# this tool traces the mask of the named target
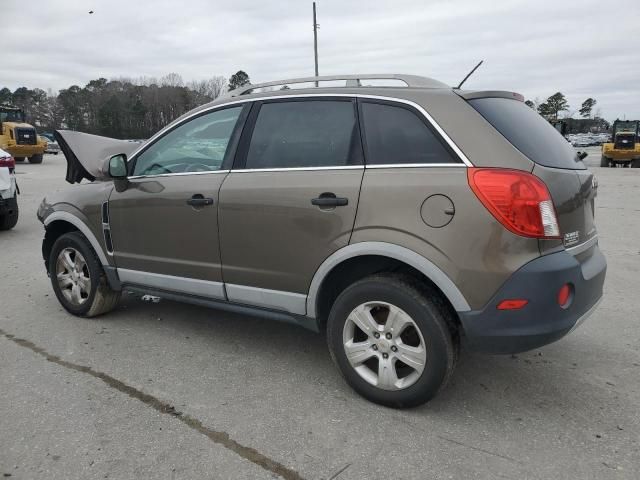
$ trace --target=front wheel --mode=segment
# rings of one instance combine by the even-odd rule
[[[19,215],[19,211],[17,199],[14,195],[14,197],[6,200],[6,204],[5,213],[0,215],[0,231],[9,230],[13,228],[17,224]]]
[[[59,237],[53,245],[49,258],[49,273],[54,291],[59,301],[66,310],[75,315],[85,317],[93,317],[114,309],[120,297],[120,292],[112,290],[108,283],[101,264],[91,246],[84,236],[78,232],[70,232]]]
[[[607,157],[603,156],[602,155],[601,160],[600,167],[609,167],[610,163],[610,161]]]
[[[454,321],[451,314],[444,304],[438,292],[410,277],[395,275],[374,275],[357,282],[346,289],[335,301],[328,320],[328,341],[331,354],[343,375],[352,388],[369,400],[387,406],[399,408],[417,406],[430,400],[445,386],[453,371],[457,354],[457,345],[452,334]]]
[[[43,154],[37,154],[30,157],[29,158],[29,163],[34,164],[41,164],[43,160]]]
[[[630,165],[631,168],[640,168],[640,159],[633,159]]]
[[[17,156],[13,159],[17,162],[22,162],[24,161],[26,157]]]

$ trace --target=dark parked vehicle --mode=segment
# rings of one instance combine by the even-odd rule
[[[601,297],[607,264],[599,248],[593,213],[598,183],[574,150],[550,124],[524,104],[521,94],[497,91],[460,91],[428,78],[398,75],[351,76],[296,79],[242,87],[181,117],[142,145],[61,130],[55,134],[69,163],[67,181],[92,180],[44,199],[37,214],[46,227],[42,253],[57,298],[70,313],[90,317],[114,309],[122,290],[256,314],[326,332],[331,355],[350,385],[369,400],[394,407],[414,406],[432,398],[449,380],[461,348],[504,354],[530,350],[560,339],[591,314]],[[258,92],[261,88],[304,83],[319,82],[321,87]],[[363,86],[368,79],[400,81],[405,87]],[[344,87],[322,87],[323,81],[347,80]]]

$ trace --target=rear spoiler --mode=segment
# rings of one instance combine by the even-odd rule
[[[139,147],[140,143],[66,130],[55,130],[54,136],[67,160],[66,181],[70,183],[79,183],[84,179],[91,181],[104,181],[109,179],[108,175],[104,168],[106,160],[115,154],[130,154]]]
[[[454,90],[454,92],[466,100],[469,100],[483,98],[505,98],[512,99],[524,102],[524,96],[520,94],[515,92],[505,91],[464,91]]]

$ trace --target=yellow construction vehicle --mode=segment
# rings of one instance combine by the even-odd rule
[[[16,161],[24,161],[27,157],[29,162],[35,164],[42,163],[44,153],[48,144],[45,139],[37,135],[36,130],[33,126],[25,122],[25,118],[24,111],[20,108],[8,105],[0,105],[0,149],[4,150],[10,154]]]
[[[639,131],[640,121],[626,121],[616,120],[613,125],[612,142],[602,144],[601,167],[618,166],[636,168],[640,168],[640,150]]]

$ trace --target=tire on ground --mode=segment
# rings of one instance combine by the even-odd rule
[[[48,265],[52,286],[57,298],[65,309],[75,315],[83,317],[92,317],[106,313],[114,309],[119,300],[121,292],[111,289],[99,259],[87,239],[79,232],[70,232],[59,237],[53,244],[48,261]],[[78,306],[74,305],[67,301],[60,289],[56,275],[56,265],[59,253],[64,249],[69,247],[73,248],[81,253],[85,260],[88,268],[91,284],[91,290],[85,302]]]
[[[7,206],[4,214],[0,214],[0,231],[9,230],[13,228],[17,224],[19,215],[19,209],[16,196],[6,200]]]
[[[602,156],[601,159],[600,167],[609,167],[610,162],[608,158],[604,156]]]
[[[409,276],[397,274],[377,274],[365,278],[351,285],[340,294],[332,306],[327,325],[327,339],[331,355],[349,385],[358,393],[373,402],[392,407],[401,408],[417,406],[430,400],[446,385],[452,374],[458,355],[458,334],[452,312],[440,294],[432,287]],[[346,355],[343,342],[343,331],[347,318],[354,308],[364,303],[377,301],[385,302],[398,307],[409,315],[419,329],[424,340],[427,353],[426,365],[420,377],[411,386],[398,390],[384,390],[369,383],[361,377],[351,365]]]
[[[635,159],[631,161],[630,167],[633,168],[640,168],[640,159]]]
[[[34,164],[38,164],[42,163],[43,159],[43,154],[36,154],[29,157],[29,163]]]
[[[24,161],[26,157],[17,156],[13,159],[17,162],[22,162]]]

